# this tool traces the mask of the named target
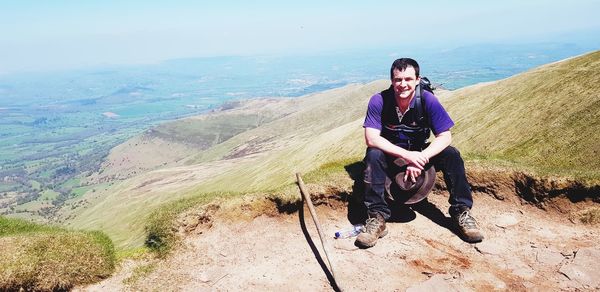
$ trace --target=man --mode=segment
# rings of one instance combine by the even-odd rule
[[[465,175],[464,163],[458,151],[450,145],[452,139],[450,129],[454,123],[436,97],[428,91],[422,90],[420,102],[416,96],[416,90],[420,80],[418,62],[409,58],[400,58],[393,63],[390,70],[391,84],[390,88],[372,96],[370,100],[364,124],[366,143],[368,147],[364,161],[366,165],[364,203],[367,208],[369,218],[366,223],[366,230],[357,237],[355,244],[361,247],[373,247],[379,239],[387,234],[386,222],[390,217],[391,213],[385,198],[385,177],[393,178],[396,174],[392,172],[394,160],[401,157],[407,164],[405,171],[404,180],[415,180],[427,166],[433,165],[437,171],[442,171],[450,195],[449,202],[451,206],[449,212],[463,239],[468,242],[479,242],[483,239],[476,222],[469,212],[473,204],[471,191]],[[431,130],[435,137],[431,143],[427,143]],[[415,106],[424,106],[420,112]],[[425,119],[419,119],[419,111]]]

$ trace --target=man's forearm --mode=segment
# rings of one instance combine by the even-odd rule
[[[450,131],[446,131],[441,133],[437,135],[430,145],[424,150],[421,152],[425,155],[430,159],[438,154],[451,144],[452,137]]]
[[[390,142],[386,139],[380,136],[374,136],[367,139],[366,143],[368,147],[372,147],[377,148],[390,155],[396,157],[407,157],[408,151]]]
[[[377,148],[381,150],[387,154],[396,157],[400,157],[406,161],[409,164],[413,165],[422,170],[424,166],[429,160],[427,156],[421,152],[417,151],[410,151],[402,148],[392,143],[386,139],[380,136],[380,131],[376,129],[369,128],[365,128],[365,137],[367,146]]]

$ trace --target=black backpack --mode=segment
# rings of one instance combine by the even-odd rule
[[[422,101],[422,91],[425,90],[433,94],[433,92],[436,88],[431,84],[430,80],[426,77],[421,77],[420,82],[416,89],[414,90],[416,91],[415,96],[415,108],[417,111],[418,121],[423,123],[428,124],[425,117],[425,107],[423,102]]]

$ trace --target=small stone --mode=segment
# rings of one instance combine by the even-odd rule
[[[198,280],[199,280],[204,283],[208,282],[210,281],[210,277],[207,275],[208,274],[204,272],[202,273],[198,276]]]
[[[600,265],[597,260],[600,259],[600,250],[593,248],[581,248],[575,255],[575,257],[572,262],[560,268],[560,272],[564,274],[568,278],[588,287],[595,289],[600,288]]]
[[[501,215],[494,219],[494,222],[496,226],[503,228],[505,228],[516,225],[518,224],[520,220],[513,214],[510,214],[506,213]]]
[[[500,246],[502,245],[497,244],[492,241],[488,239],[489,240],[484,240],[483,242],[475,244],[475,249],[482,254],[497,255],[501,255],[504,251],[504,247]]]
[[[353,251],[359,249],[359,248],[354,245],[354,240],[352,239],[337,239],[334,244],[334,248],[342,250],[351,251]]]
[[[410,287],[405,291],[410,292],[414,292],[435,291],[465,291],[463,287],[457,287],[452,283],[446,280],[444,275],[437,274],[425,281],[417,284]]]
[[[525,279],[531,279],[536,276],[536,271],[534,270],[530,267],[521,267],[513,270],[512,269],[513,274],[514,274],[521,277]]]
[[[539,249],[536,255],[536,261],[541,264],[545,265],[556,266],[562,263],[562,262],[565,258],[561,253],[552,251],[548,249]]]

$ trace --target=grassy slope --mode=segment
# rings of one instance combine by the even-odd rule
[[[188,161],[189,165],[153,171],[130,179],[105,191],[100,191],[93,194],[96,198],[87,196],[92,203],[90,207],[80,211],[70,224],[74,227],[88,229],[99,228],[108,233],[118,246],[136,246],[143,242],[145,221],[150,212],[162,204],[182,198],[210,192],[240,193],[272,189],[295,182],[294,173],[309,171],[328,161],[360,156],[364,152],[360,125],[369,97],[373,92],[383,89],[387,86],[385,81],[380,81],[365,85],[353,85],[305,97],[296,101],[300,110],[254,129],[244,132],[193,157]],[[253,149],[252,154],[245,156],[239,153],[241,149]]]
[[[162,124],[113,148],[102,165],[101,170],[86,179],[88,183],[94,184],[103,181],[128,178],[137,174],[166,166],[172,167],[182,159],[220,143],[238,134],[266,123],[296,110],[293,100],[280,99],[276,100],[252,100],[246,103],[232,102],[226,104],[227,109]]]
[[[386,88],[389,81],[379,81],[364,85],[352,85],[297,99],[298,111],[242,133],[187,159],[186,166],[164,169],[140,175],[97,195],[96,202],[77,216],[71,224],[83,228],[102,228],[120,246],[140,245],[143,241],[143,227],[148,214],[162,204],[186,197],[201,196],[206,193],[222,192],[232,194],[273,190],[295,182],[294,173],[311,171],[324,163],[362,156],[364,149],[361,124],[369,97],[375,92]],[[600,53],[596,52],[580,57],[549,65],[500,81],[462,89],[440,98],[458,125],[453,130],[455,143],[467,157],[493,163],[509,161],[516,167],[535,170],[539,172],[595,179],[599,177],[596,168],[600,163],[597,145],[594,141],[598,135],[598,104],[600,88],[598,63]]]
[[[0,216],[0,268],[0,290],[16,291],[20,289],[49,291],[54,290],[66,290],[76,285],[91,283],[111,275],[114,269],[115,256],[112,242],[106,235],[100,232],[83,232],[66,230],[61,228],[41,225],[30,223],[20,219],[8,219]]]
[[[600,176],[600,147],[597,142],[600,132],[600,55],[600,51],[540,67],[507,79],[485,85],[468,87],[454,92],[445,104],[457,124],[453,131],[455,135],[454,144],[471,157],[506,160],[522,167],[526,167],[543,174],[555,174],[597,180]]]

